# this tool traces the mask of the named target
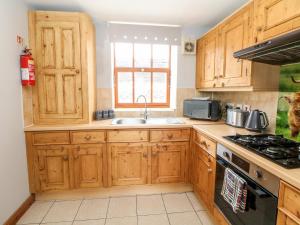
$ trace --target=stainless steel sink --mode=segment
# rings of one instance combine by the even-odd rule
[[[146,122],[146,120],[145,119],[137,118],[121,118],[119,119],[114,119],[112,122],[112,124],[116,125],[119,124],[128,125],[141,124],[145,124]]]
[[[146,120],[141,118],[117,118],[112,121],[113,126],[114,125],[129,125],[148,124],[157,125],[176,124],[183,124],[185,123],[181,120],[177,118],[150,118]]]

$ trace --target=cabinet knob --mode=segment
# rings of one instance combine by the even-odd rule
[[[208,170],[208,173],[211,173],[213,171],[210,167]]]
[[[222,81],[222,87],[226,86],[225,85],[224,81],[223,83]]]
[[[255,29],[259,32],[263,31],[262,30],[262,28],[263,27],[259,26]]]
[[[66,155],[64,157],[63,155],[63,160],[66,161],[70,158]]]
[[[213,87],[216,87],[216,83],[215,84],[214,82]]]
[[[84,137],[86,141],[87,139],[87,141],[91,140],[92,136],[91,138],[91,135],[88,135]]]
[[[81,72],[79,71],[81,70],[77,69],[74,71],[78,74]]]
[[[143,153],[143,157],[146,158],[148,158],[148,154],[147,153]]]

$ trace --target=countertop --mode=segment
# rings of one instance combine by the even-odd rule
[[[213,139],[219,143],[222,144],[237,154],[261,167],[271,173],[290,184],[300,189],[300,169],[286,169],[248,150],[222,137],[224,136],[240,134],[258,134],[256,133],[250,132],[244,129],[240,129],[236,128],[223,124],[219,124],[217,125],[212,125],[208,126],[202,125],[196,125],[192,127],[197,130]]]
[[[158,124],[148,124],[126,125],[112,125],[112,120],[95,121],[88,124],[64,125],[38,125],[28,126],[23,129],[27,132],[34,131],[44,131],[67,130],[83,130],[102,129],[100,130],[109,129],[156,129],[187,128],[193,128],[201,132],[217,142],[224,145],[237,154],[246,159],[252,162],[280,178],[290,184],[300,189],[300,169],[286,169],[250,151],[223,138],[223,136],[233,135],[240,134],[258,134],[256,133],[250,132],[244,129],[235,128],[224,124],[224,121],[217,121],[217,122],[202,120],[192,120],[187,118],[179,117],[186,123],[182,124],[166,124],[162,125]]]
[[[94,121],[88,124],[60,125],[36,125],[26,126],[23,130],[27,132],[34,131],[44,131],[67,130],[78,130],[107,129],[134,129],[134,128],[138,129],[163,128],[167,129],[168,128],[192,128],[194,124],[195,125],[205,125],[220,124],[224,124],[224,121],[221,120],[216,122],[212,121],[204,120],[193,120],[188,118],[182,117],[176,117],[184,122],[184,124],[149,124],[117,125],[112,125],[112,119],[99,121]]]

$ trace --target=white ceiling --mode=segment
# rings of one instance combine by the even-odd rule
[[[74,10],[87,12],[93,17],[96,22],[105,21],[115,21],[138,22],[150,23],[171,24],[176,24],[186,26],[192,25],[203,26],[213,26],[227,16],[232,12],[247,2],[249,0],[151,0],[153,1],[147,0],[23,0],[26,2],[34,9],[49,10],[63,10],[74,11]]]

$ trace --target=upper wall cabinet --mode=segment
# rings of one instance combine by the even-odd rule
[[[213,30],[197,42],[197,63],[196,65],[197,69],[197,73],[199,73],[199,76],[197,76],[197,86],[204,87],[211,87],[216,85],[215,82],[215,77],[217,73],[217,64],[215,63],[217,58],[217,51],[218,35],[217,30]]]
[[[255,23],[254,32],[255,41],[260,42],[293,30],[300,28],[300,0],[254,0],[255,13],[255,17],[254,22]]]
[[[280,67],[257,63],[245,60],[240,60],[233,57],[233,53],[254,44],[253,33],[253,16],[254,6],[253,2],[251,2],[210,31],[197,42],[196,84],[196,88],[202,91],[251,91],[255,90],[260,91],[274,91],[278,90],[279,74],[279,68]]]
[[[94,94],[95,84],[95,47],[94,28],[90,19],[86,14],[78,13],[55,12],[41,11],[34,11],[29,13],[30,46],[33,51],[33,55],[36,61],[36,85],[33,89],[33,115],[34,123],[38,124],[79,123],[85,123],[92,119],[92,113],[95,106]]]
[[[229,19],[224,23],[220,25],[219,32],[219,48],[220,54],[219,65],[220,67],[219,74],[217,74],[217,79],[219,79],[219,86],[223,87],[230,86],[251,86],[251,78],[250,73],[251,62],[244,60],[239,60],[233,57],[233,53],[238,50],[248,47],[251,42],[252,34],[252,19],[253,5],[251,4],[240,11]]]

